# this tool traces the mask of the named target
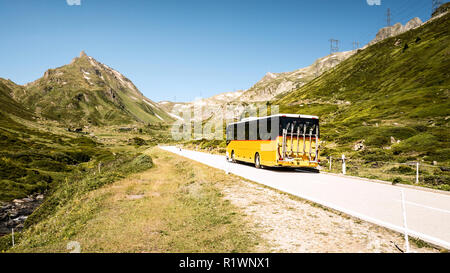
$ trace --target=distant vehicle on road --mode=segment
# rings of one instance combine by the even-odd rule
[[[281,114],[265,117],[244,119],[239,122],[233,123],[228,125],[226,131],[227,143],[226,156],[227,160],[234,162],[238,161],[252,163],[258,168],[265,166],[272,167],[317,168],[319,164],[320,140],[320,135],[319,118],[315,116],[288,114]]]

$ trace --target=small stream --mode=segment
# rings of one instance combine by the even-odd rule
[[[12,229],[15,231],[20,231],[24,226],[24,222],[43,201],[44,197],[42,194],[35,194],[28,197],[21,199],[16,199],[10,202],[0,203],[0,237],[11,233]]]

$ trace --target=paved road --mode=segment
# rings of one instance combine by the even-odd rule
[[[404,191],[406,203],[407,227],[408,234],[434,244],[450,249],[450,195],[414,189],[399,187],[352,178],[320,173],[258,169],[248,165],[228,163],[223,156],[185,150],[181,150],[172,146],[166,146],[161,148],[218,169],[224,170],[250,180],[343,212],[359,218],[404,233],[403,216],[401,197],[401,191]]]

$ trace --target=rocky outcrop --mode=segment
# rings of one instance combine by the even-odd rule
[[[267,73],[262,79],[249,89],[244,92],[239,98],[240,101],[247,102],[260,102],[272,100],[272,99],[281,94],[289,92],[301,87],[310,81],[321,75],[325,72],[334,67],[357,52],[353,49],[352,51],[338,52],[316,60],[312,65],[291,72],[279,73]]]
[[[361,151],[365,150],[366,147],[364,143],[365,143],[365,140],[360,140],[362,141],[358,141],[353,147],[353,150],[356,151]]]
[[[50,76],[50,72],[52,71],[48,70],[45,72],[44,73],[43,79],[44,78],[46,81]]]
[[[416,17],[411,20],[405,25],[404,26],[400,23],[395,24],[394,26],[386,27],[380,29],[376,36],[374,40],[373,40],[368,44],[369,46],[379,42],[385,39],[396,36],[410,30],[418,27],[422,25],[423,23],[420,18]]]

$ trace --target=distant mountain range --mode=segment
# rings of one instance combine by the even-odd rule
[[[209,98],[200,99],[192,102],[178,103],[168,101],[164,101],[157,103],[162,107],[169,112],[179,113],[195,105],[197,106],[204,105],[215,109],[224,107],[228,104],[253,103],[259,103],[273,100],[278,97],[279,98],[305,85],[354,55],[358,50],[362,50],[383,40],[400,34],[420,26],[424,23],[417,17],[408,22],[405,26],[399,23],[393,26],[380,29],[375,38],[367,45],[360,49],[343,52],[337,52],[318,59],[312,65],[291,72],[277,73],[268,72],[261,80],[256,83],[249,89],[223,93]],[[203,119],[207,119],[212,116],[215,112],[214,110],[210,111],[206,110],[203,114]]]

